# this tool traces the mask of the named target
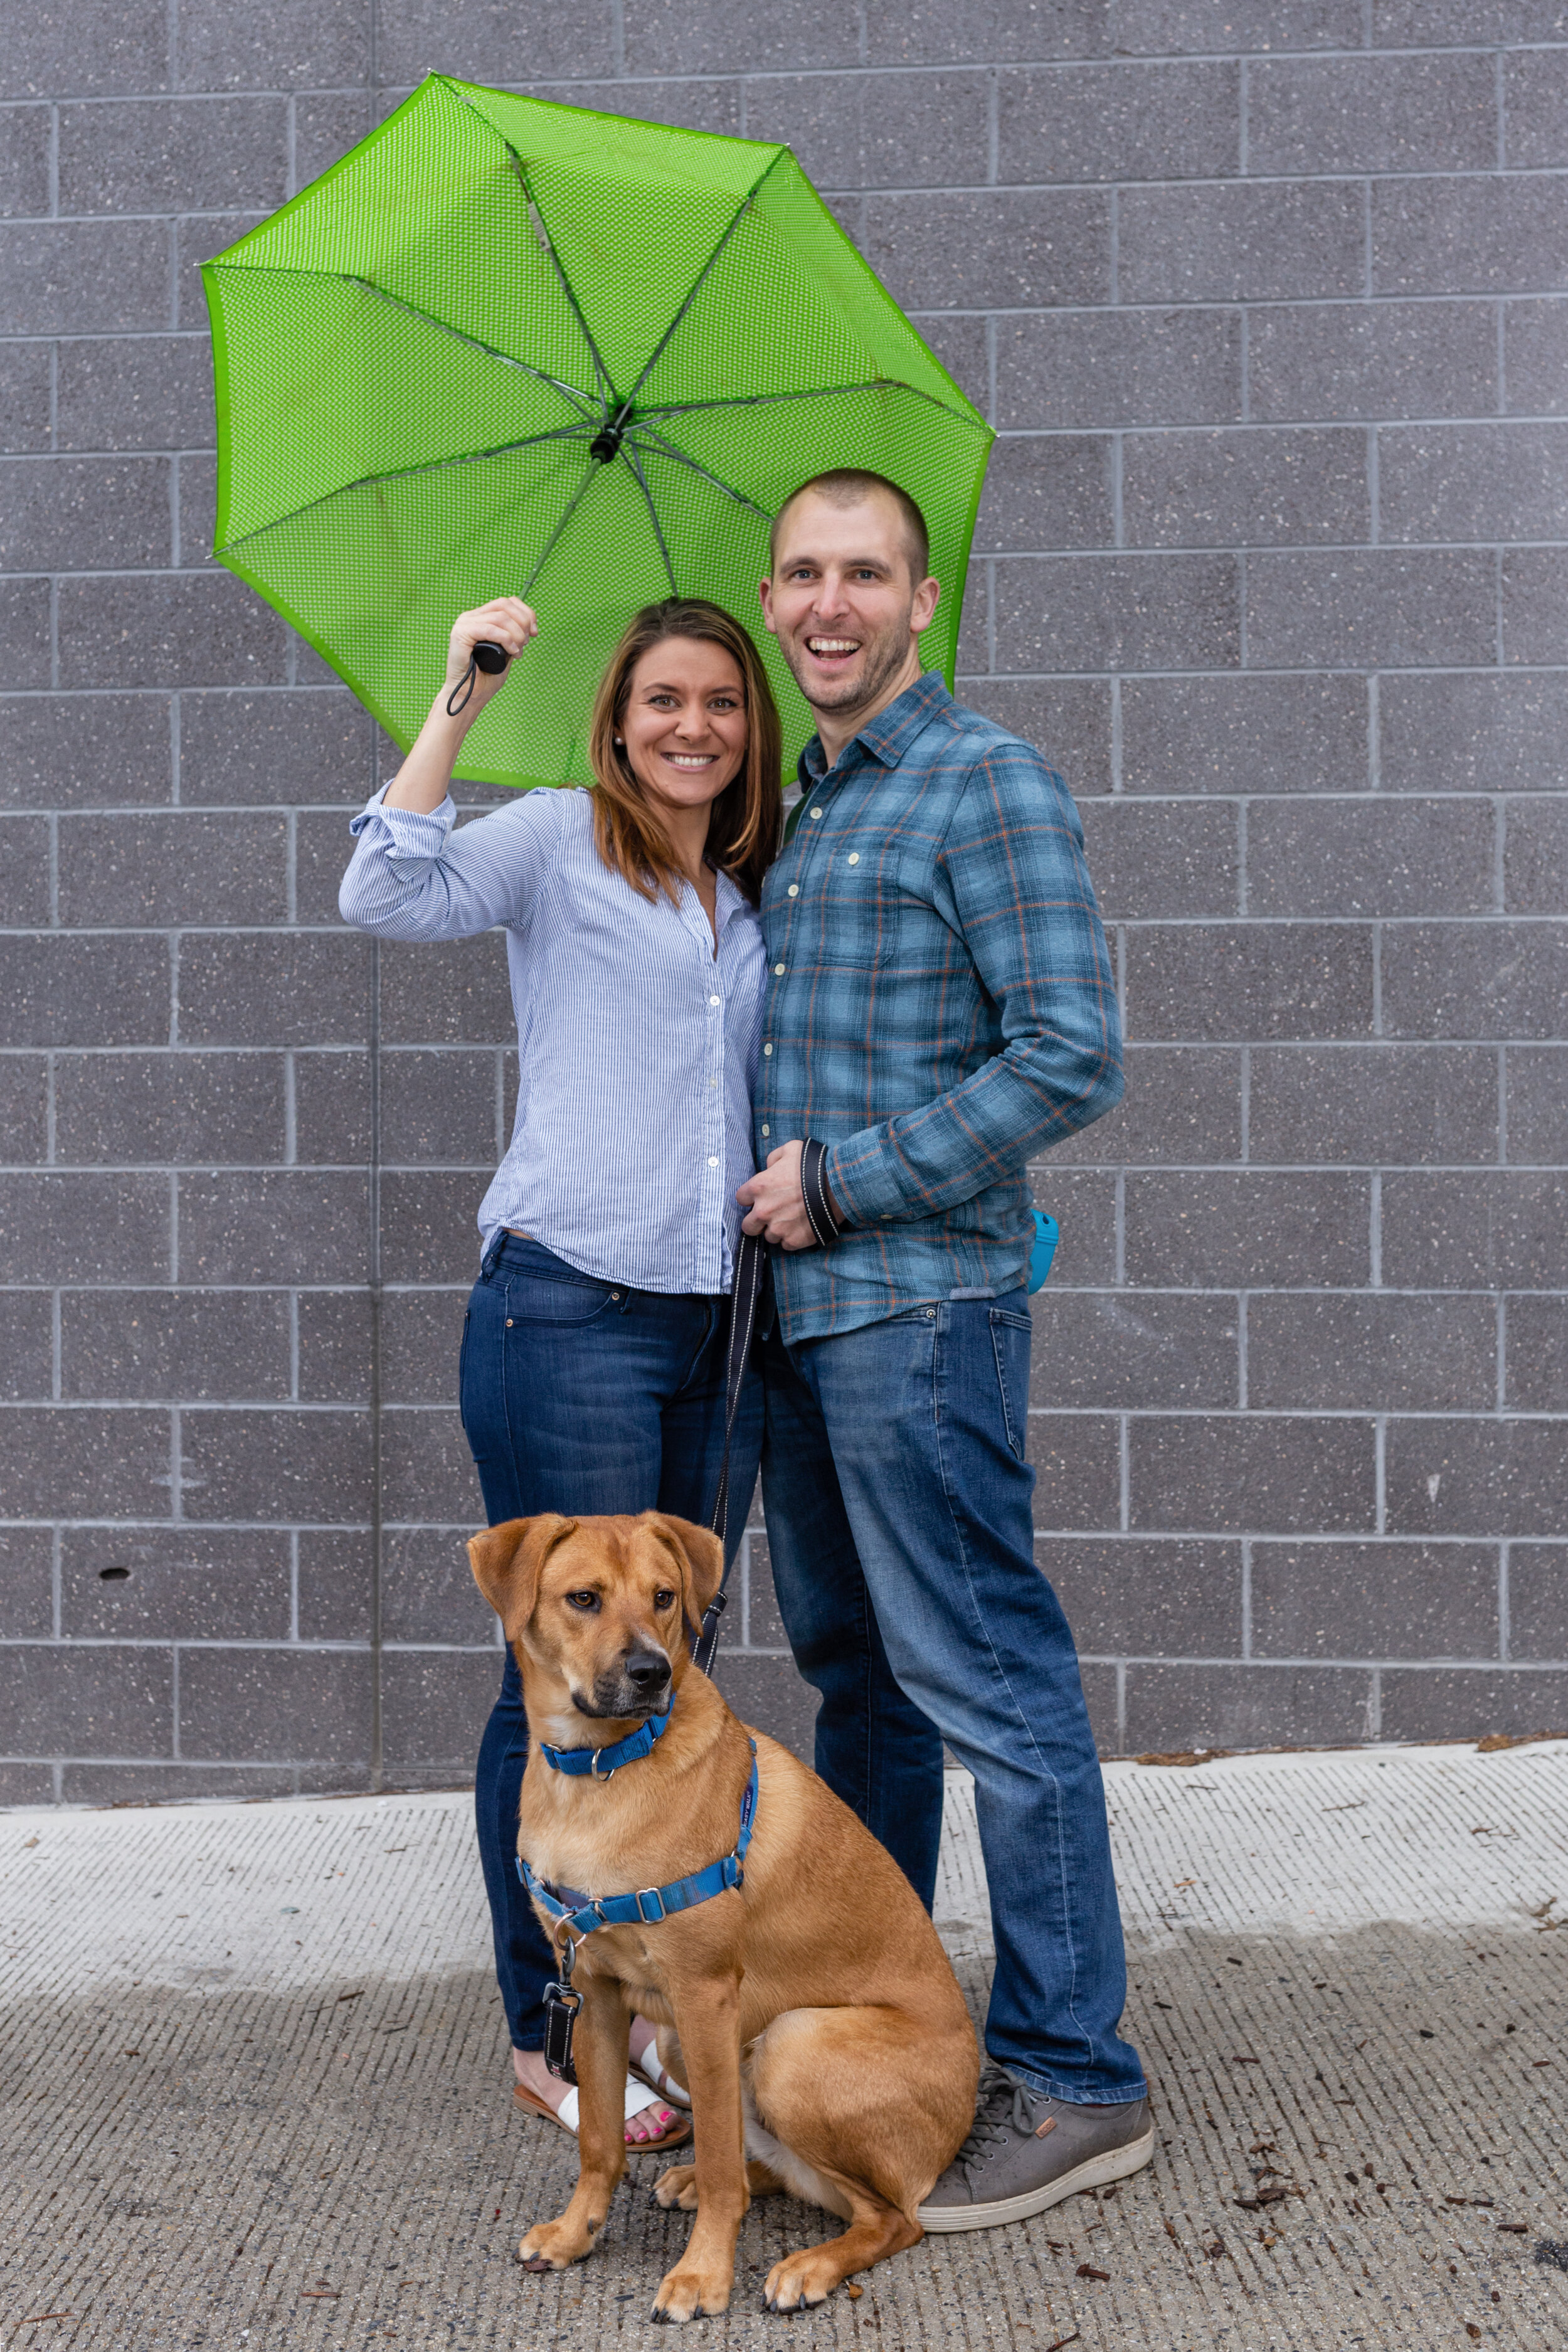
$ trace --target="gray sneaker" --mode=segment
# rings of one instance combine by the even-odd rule
[[[954,2232],[999,2225],[1029,2217],[1081,2190],[1118,2181],[1150,2162],[1155,2138],[1146,2099],[1112,2105],[1078,2106],[1031,2092],[998,2067],[987,2066],[982,2078],[974,2124],[962,2147],[917,2213],[926,2232]]]

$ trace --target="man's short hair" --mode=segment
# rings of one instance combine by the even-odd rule
[[[779,538],[784,520],[794,504],[809,493],[841,509],[858,506],[878,491],[886,492],[895,502],[901,519],[912,584],[928,577],[930,565],[930,535],[924,514],[910,495],[898,484],[877,472],[855,468],[835,468],[820,474],[799,485],[783,503],[772,526],[770,540],[770,572],[776,570]]]

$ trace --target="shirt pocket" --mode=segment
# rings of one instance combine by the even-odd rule
[[[820,943],[816,961],[822,969],[868,970],[889,965],[897,959],[900,918],[899,897],[891,877],[879,877],[875,857],[868,854],[837,850],[826,864],[816,895]]]

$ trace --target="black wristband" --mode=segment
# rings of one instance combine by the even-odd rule
[[[807,1217],[818,1244],[826,1249],[837,1238],[838,1229],[831,1211],[828,1193],[824,1176],[824,1166],[827,1146],[818,1139],[807,1137],[803,1145],[801,1170],[802,1192]]]

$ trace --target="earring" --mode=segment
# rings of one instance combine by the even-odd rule
[[[613,738],[616,748],[624,748],[624,739],[618,735]]]

